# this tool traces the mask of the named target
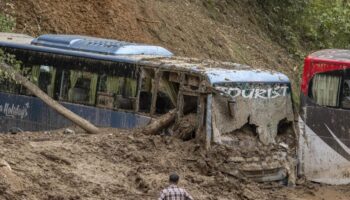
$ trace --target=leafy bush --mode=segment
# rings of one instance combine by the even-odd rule
[[[310,42],[310,46],[313,48],[350,48],[350,4],[345,1],[336,1],[314,0],[309,5],[309,6],[300,22],[304,31],[305,31],[304,39]]]
[[[272,0],[257,0],[257,5],[263,10],[264,21],[274,37],[293,54],[303,57],[303,52],[313,50],[325,48],[350,48],[350,3],[346,0]]]
[[[4,15],[0,13],[0,32],[12,32],[13,29],[15,25],[15,23],[14,19],[8,16]],[[20,63],[17,61],[16,60],[14,56],[7,54],[5,54],[0,48],[0,64],[2,63],[6,63],[10,65],[16,69],[18,71],[20,68]],[[0,70],[0,77],[1,81],[3,79],[9,78],[9,75],[7,74],[2,70]]]
[[[0,64],[5,63],[9,65],[17,71],[21,71],[21,62],[20,62],[16,60],[14,55],[7,54],[5,53],[0,49]],[[11,77],[12,75],[0,69],[0,80],[9,79],[11,80]]]
[[[12,32],[13,29],[15,25],[15,20],[11,17],[4,15],[0,13],[0,32]]]

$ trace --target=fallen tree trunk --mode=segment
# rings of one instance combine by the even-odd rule
[[[71,111],[60,104],[56,101],[54,100],[44,92],[37,86],[31,82],[25,77],[23,76],[12,68],[12,67],[5,63],[0,63],[0,69],[3,70],[9,74],[11,78],[28,89],[28,90],[43,101],[50,107],[83,129],[89,133],[95,134],[100,132],[98,128],[86,120]]]
[[[153,121],[148,125],[142,129],[142,132],[147,135],[157,134],[160,131],[168,126],[174,121],[176,116],[177,110],[173,109],[175,110],[172,110],[166,114],[163,115],[157,119]]]

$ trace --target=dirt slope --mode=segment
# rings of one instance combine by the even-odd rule
[[[81,34],[123,40],[157,44],[167,47],[179,55],[191,57],[209,58],[236,62],[264,68],[282,71],[288,74],[292,79],[296,79],[293,69],[296,65],[295,60],[291,59],[284,49],[275,43],[259,28],[257,16],[248,0],[242,1],[233,1],[217,0],[213,1],[193,0],[105,0],[76,0],[72,1],[58,0],[3,0],[11,3],[6,7],[12,7],[13,13],[17,20],[16,32],[23,32],[34,36],[45,33]]]

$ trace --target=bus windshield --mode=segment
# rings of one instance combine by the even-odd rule
[[[265,144],[275,143],[277,134],[282,123],[287,123],[292,121],[294,116],[292,103],[290,85],[287,83],[278,83],[250,82],[236,83],[231,82],[227,83],[219,83],[214,85],[218,92],[213,99],[213,115],[215,134],[223,136],[233,131],[238,130],[246,124],[256,127],[256,131],[259,136],[260,141]]]

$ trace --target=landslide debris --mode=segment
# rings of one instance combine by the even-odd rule
[[[24,132],[13,135],[5,134],[0,134],[0,199],[42,199],[47,200],[57,199],[61,200],[82,199],[92,200],[103,199],[156,199],[161,189],[167,185],[168,174],[175,171],[181,175],[180,185],[185,188],[197,199],[213,199],[217,200],[232,199],[241,200],[288,199],[295,200],[310,199],[320,197],[317,192],[321,186],[305,183],[293,189],[284,187],[277,183],[259,184],[243,178],[226,167],[233,155],[237,154],[237,149],[224,146],[225,145],[215,146],[209,151],[203,150],[195,140],[184,141],[175,137],[163,135],[144,135],[125,130],[105,129],[100,135],[87,135],[78,129],[74,129],[75,134],[65,134],[63,130],[47,132]],[[342,198],[350,194],[344,187],[324,187],[326,195],[335,194]]]
[[[0,134],[0,156],[1,160],[0,173],[1,180],[0,185],[0,197],[7,199],[133,199],[137,198],[148,199],[155,199],[161,189],[167,185],[168,173],[177,172],[181,175],[181,186],[185,187],[197,199],[268,199],[269,191],[263,191],[258,184],[226,172],[225,167],[228,161],[235,150],[224,146],[214,146],[212,150],[208,151],[203,150],[195,140],[184,141],[170,136],[147,136],[129,131],[109,129],[98,135],[86,135],[79,130],[75,130],[76,134],[67,135],[61,130],[50,132],[39,132],[35,133],[25,132],[14,135]]]

